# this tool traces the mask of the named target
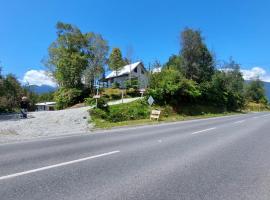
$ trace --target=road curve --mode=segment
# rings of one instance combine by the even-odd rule
[[[0,145],[0,200],[43,200],[47,199],[54,200],[90,200],[94,199],[111,200],[127,199],[150,200],[206,200],[210,199],[217,200],[221,199],[234,200],[245,199],[270,200],[270,112],[262,112],[224,117],[139,127],[115,129],[107,131],[100,131],[95,134],[80,136],[74,136],[44,139],[11,144]]]

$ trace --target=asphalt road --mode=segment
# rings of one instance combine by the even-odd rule
[[[10,144],[0,145],[0,200],[82,200],[89,199],[105,200],[109,199],[120,200],[124,199],[151,200],[185,200],[210,199],[217,200],[221,199],[236,200],[270,200],[270,113],[253,113],[251,114],[175,123],[110,130],[88,135],[53,138]]]

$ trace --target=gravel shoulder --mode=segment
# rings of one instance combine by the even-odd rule
[[[0,115],[0,143],[4,143],[18,141],[27,140],[36,138],[41,137],[50,137],[67,135],[82,134],[90,133],[93,127],[89,121],[90,117],[88,111],[92,107],[88,107],[74,108],[56,111],[29,112],[27,119],[21,119],[19,114],[5,115]],[[121,99],[107,103],[110,105],[113,105],[122,103]],[[124,99],[124,103],[132,102],[139,98],[130,98],[128,99]]]

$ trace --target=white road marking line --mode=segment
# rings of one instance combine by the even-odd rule
[[[256,117],[253,117],[253,119],[258,119],[257,115]]]
[[[262,117],[270,116],[270,114],[265,114],[267,115],[263,115]]]
[[[195,132],[192,133],[192,135],[204,132],[210,131],[216,129],[216,127],[212,127],[214,128],[211,128],[199,131]]]
[[[242,120],[234,122],[234,124],[237,124],[245,122],[245,120]]]
[[[71,161],[61,163],[44,167],[39,168],[22,172],[12,174],[0,177],[0,180],[3,180],[12,178],[25,175],[42,171],[54,168],[60,167],[77,163],[89,160],[96,158],[97,158],[114,154],[121,152],[119,151],[113,151],[111,152],[105,153],[93,156],[83,158]]]

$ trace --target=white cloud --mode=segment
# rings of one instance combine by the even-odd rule
[[[23,84],[36,85],[40,86],[43,85],[48,85],[54,87],[58,86],[57,85],[56,83],[50,75],[49,73],[43,70],[30,70],[25,73],[25,74],[22,81]]]
[[[245,80],[251,80],[256,78],[260,78],[261,80],[266,82],[270,82],[270,74],[267,73],[263,68],[259,67],[254,67],[250,69],[241,70],[242,73]]]

